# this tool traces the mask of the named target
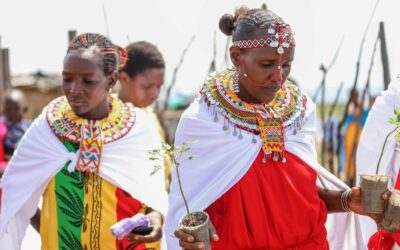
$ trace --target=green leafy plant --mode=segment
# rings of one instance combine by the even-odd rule
[[[192,218],[187,201],[186,197],[184,193],[179,172],[179,168],[180,164],[183,160],[191,160],[195,158],[193,156],[189,156],[185,159],[181,159],[182,154],[189,151],[191,142],[185,142],[179,146],[171,145],[163,142],[161,149],[157,149],[149,151],[149,160],[154,161],[162,161],[165,156],[170,158],[172,163],[175,167],[176,172],[179,186],[182,197],[183,198],[189,220],[192,220]],[[157,171],[161,169],[161,165],[155,165],[151,175],[155,174]]]
[[[398,108],[394,108],[394,113],[396,117],[397,118],[391,118],[389,119],[389,123],[394,125],[395,127],[393,130],[388,133],[385,139],[380,155],[377,165],[376,172],[377,175],[379,172],[380,162],[381,162],[384,150],[388,139],[392,134],[396,132],[396,135],[395,135],[398,141],[400,141],[400,111]]]

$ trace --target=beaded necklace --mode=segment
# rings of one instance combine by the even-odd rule
[[[80,143],[79,154],[79,159],[77,165],[77,169],[82,172],[93,172],[98,173],[101,159],[103,145],[117,140],[123,137],[131,130],[134,125],[136,116],[132,104],[124,104],[118,99],[110,97],[111,110],[106,118],[99,120],[89,120],[79,117],[74,113],[65,97],[60,97],[50,103],[46,111],[46,119],[52,131],[59,139],[68,141],[76,144]]]
[[[265,156],[262,162],[266,162],[266,158],[271,158],[277,162],[279,158],[285,163],[284,152],[284,131],[285,127],[294,126],[294,134],[298,131],[304,123],[307,98],[301,92],[298,87],[289,81],[285,82],[277,93],[273,101],[267,104],[263,103],[259,104],[248,103],[240,99],[234,91],[235,69],[228,69],[221,72],[216,72],[210,75],[206,81],[200,93],[202,100],[206,102],[208,106],[213,108],[214,112],[214,122],[218,122],[220,115],[224,120],[223,130],[228,131],[232,123],[234,129],[232,135],[242,139],[242,129],[253,134],[252,142],[256,143],[255,135],[260,135]]]

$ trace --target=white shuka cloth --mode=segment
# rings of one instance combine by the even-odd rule
[[[388,122],[390,118],[396,118],[394,111],[395,107],[400,109],[400,80],[396,78],[389,86],[387,90],[382,93],[382,95],[377,98],[368,116],[359,141],[356,158],[356,172],[359,174],[375,174],[376,168],[384,141],[388,133],[396,127]],[[391,175],[389,187],[394,187],[398,175],[400,164],[400,146],[394,134],[390,137],[389,137],[383,153],[381,163],[380,162],[379,174],[384,175]],[[361,219],[362,233],[366,245],[369,239],[377,230],[377,224],[371,219],[367,217]],[[395,245],[395,249],[400,249],[400,247]]]
[[[257,137],[257,143],[251,143],[253,134],[242,133],[243,139],[239,140],[238,138],[226,133],[221,129],[223,125],[223,118],[217,123],[213,121],[213,110],[197,98],[182,116],[176,132],[175,144],[180,145],[185,142],[193,142],[188,152],[182,155],[181,160],[193,155],[193,160],[182,161],[179,169],[185,194],[192,211],[204,210],[237,183],[246,173],[256,158],[261,149],[261,139]],[[285,146],[286,150],[298,156],[318,173],[318,186],[332,190],[342,190],[349,189],[346,185],[328,171],[318,164],[315,147],[316,119],[315,105],[308,99],[306,114],[307,121],[295,136],[291,127],[285,129]],[[362,240],[358,216],[352,213],[329,214],[327,224],[329,246],[333,250],[358,250],[365,249]],[[169,197],[169,208],[166,220],[166,237],[169,249],[179,249],[178,240],[173,236],[174,232],[178,227],[180,219],[184,217],[185,211],[176,176],[174,171],[172,178],[171,189]]]
[[[75,166],[77,161],[78,153],[71,153],[53,133],[45,118],[46,110],[35,121],[22,139],[2,178],[2,199],[0,219],[0,247],[9,250],[19,250],[27,227],[38,206],[39,199],[50,181],[64,166],[70,160],[70,165]],[[102,157],[100,165],[99,176],[127,192],[136,199],[165,215],[167,207],[167,195],[165,189],[163,167],[153,175],[150,174],[154,169],[154,162],[150,161],[148,151],[161,148],[161,143],[156,125],[150,116],[140,109],[135,108],[136,116],[135,124],[129,133],[117,140],[103,145]],[[163,165],[161,162],[156,164]]]

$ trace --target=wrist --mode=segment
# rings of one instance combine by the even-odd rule
[[[161,213],[157,211],[153,211],[151,212],[145,215],[147,216],[150,221],[151,224],[153,225],[157,225],[162,226],[163,224],[163,217]]]
[[[352,212],[352,211],[349,206],[349,201],[351,194],[351,189],[347,189],[349,190],[345,190],[341,195],[341,205],[344,212]]]

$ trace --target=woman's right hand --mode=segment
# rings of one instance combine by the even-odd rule
[[[194,237],[191,235],[186,233],[181,229],[177,229],[174,234],[179,240],[179,245],[185,250],[204,249],[205,247],[204,243],[200,242],[194,242]],[[216,231],[212,223],[209,223],[209,227],[210,239],[213,241],[218,241],[219,239],[218,234],[217,236]]]

